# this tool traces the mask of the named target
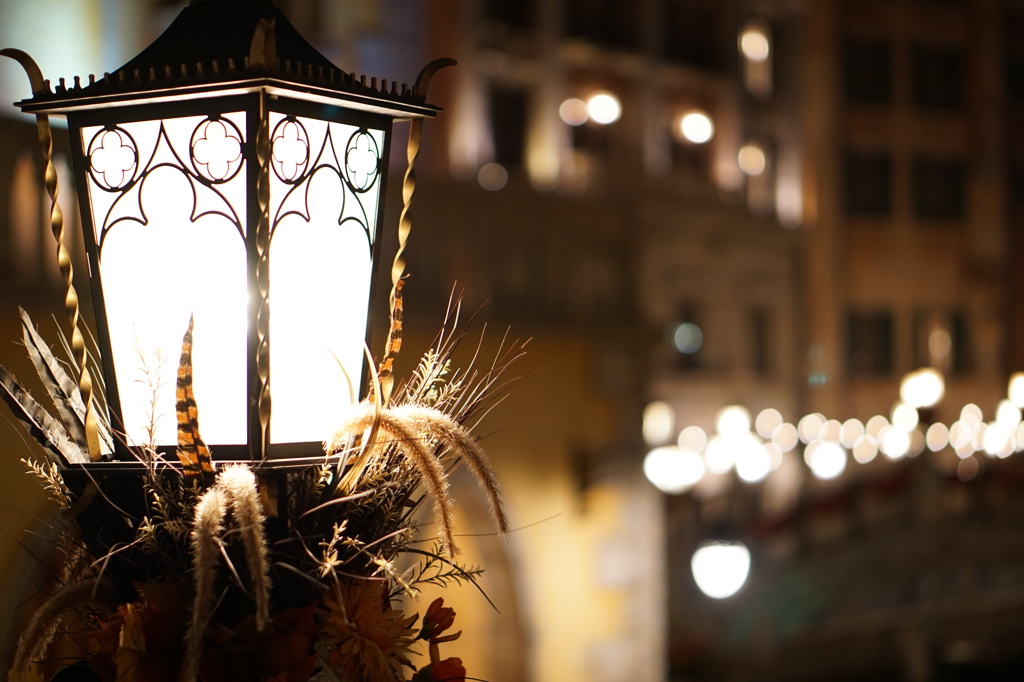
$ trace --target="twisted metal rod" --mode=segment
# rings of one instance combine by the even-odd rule
[[[270,306],[269,302],[270,274],[269,254],[271,233],[270,220],[270,178],[271,144],[270,140],[268,94],[261,90],[259,104],[260,123],[256,141],[256,153],[258,166],[257,197],[260,212],[256,229],[256,280],[258,292],[256,320],[256,334],[257,410],[260,422],[259,426],[260,458],[266,458],[270,437],[271,400],[270,381],[270,341],[269,336]]]
[[[57,245],[57,261],[65,283],[65,309],[71,330],[71,345],[73,357],[79,371],[79,390],[86,412],[84,422],[88,453],[92,461],[99,461],[102,456],[99,439],[92,380],[87,361],[87,353],[83,334],[80,328],[79,299],[73,281],[73,268],[71,256],[65,244],[64,233],[64,218],[58,202],[59,187],[56,169],[52,161],[53,141],[48,115],[41,113],[36,115],[38,141],[45,164],[44,183],[51,202],[50,217],[51,230]],[[34,96],[49,90],[36,63],[28,54],[19,49],[0,49],[0,56],[6,56],[18,62],[27,73]]]
[[[411,203],[416,184],[414,165],[420,151],[422,139],[423,119],[417,118],[412,121],[407,146],[407,169],[404,177],[402,190],[403,206],[400,216],[398,230],[398,246],[392,267],[392,289],[390,297],[390,307],[394,308],[397,286],[404,275],[406,264],[404,253],[412,228]],[[424,99],[431,79],[436,72],[443,68],[455,65],[455,60],[448,58],[432,60],[422,70],[418,76],[413,89],[414,94]]]

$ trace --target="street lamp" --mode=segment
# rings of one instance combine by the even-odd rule
[[[304,40],[271,0],[193,0],[154,43],[119,69],[98,79],[33,88],[33,97],[17,104],[28,114],[66,116],[70,132],[98,324],[97,332],[111,422],[125,437],[111,452],[91,452],[91,458],[131,459],[128,446],[150,444],[168,453],[177,446],[175,375],[183,336],[193,320],[193,385],[204,437],[216,459],[262,459],[321,454],[337,415],[362,383],[369,303],[377,255],[392,121],[434,116],[438,108],[425,103],[422,90],[342,72]]]

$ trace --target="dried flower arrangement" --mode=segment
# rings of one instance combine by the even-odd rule
[[[101,475],[73,463],[86,461],[79,448],[85,409],[70,378],[79,368],[57,359],[22,312],[25,344],[59,415],[55,419],[0,367],[0,394],[43,447],[47,460],[23,460],[62,511],[64,531],[59,543],[64,559],[53,591],[22,633],[9,678],[12,682],[42,682],[49,670],[60,668],[50,679],[159,682],[232,680],[266,682],[369,682],[465,680],[467,675],[460,658],[440,658],[439,646],[460,636],[448,633],[456,614],[439,599],[429,605],[417,629],[418,615],[405,613],[395,600],[425,584],[474,583],[481,570],[459,564],[447,478],[454,466],[466,466],[481,485],[500,533],[508,528],[493,470],[471,432],[505,391],[503,372],[522,354],[525,343],[503,343],[490,367],[475,370],[476,354],[466,370],[452,370],[452,355],[465,333],[459,330],[458,304],[452,305],[439,335],[408,380],[389,391],[393,361],[401,345],[401,283],[396,287],[386,356],[372,374],[369,396],[342,416],[322,458],[283,470],[255,462],[215,466],[198,430],[198,409],[191,392],[191,329],[185,334],[177,378],[178,462],[168,461],[150,445],[132,448],[140,464],[136,475]],[[433,541],[419,538],[416,512],[431,497],[438,537]],[[410,655],[424,641],[430,661],[417,668]],[[102,439],[118,437],[110,425],[99,425]],[[55,646],[64,657],[58,666],[52,661]]]

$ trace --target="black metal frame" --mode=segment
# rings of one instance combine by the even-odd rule
[[[222,114],[246,111],[246,128],[242,147],[247,189],[244,233],[247,284],[251,293],[256,290],[256,225],[261,213],[256,187],[260,179],[260,166],[257,161],[256,146],[262,120],[260,109],[260,89],[246,93],[177,101],[134,103],[67,112],[75,170],[80,188],[79,197],[98,327],[97,332],[107,390],[107,406],[115,428],[119,427],[123,413],[116,380],[99,266],[99,253],[89,194],[90,163],[87,154],[89,142],[82,137],[82,128],[96,125],[109,127],[138,121],[200,116],[215,120]],[[384,143],[380,153],[378,175],[380,198],[374,226],[364,225],[364,229],[372,229],[370,302],[374,301],[384,212],[385,189],[392,131],[392,116],[345,108],[342,102],[335,106],[277,95],[269,98],[271,111],[291,116],[299,116],[383,131]],[[247,419],[248,444],[209,444],[216,460],[260,460],[271,457],[304,457],[322,453],[322,443],[281,443],[270,446],[263,452],[257,408],[259,386],[256,370],[256,349],[255,316],[259,303],[256,296],[250,295],[247,336]],[[137,162],[134,176],[120,191],[125,192],[154,169],[143,166],[136,143]],[[117,442],[114,458],[127,463],[137,459],[125,443]],[[193,178],[212,188],[215,183],[198,174]],[[173,456],[174,447],[160,447],[161,454]],[[364,336],[369,344],[371,328],[368,317]],[[178,158],[182,170],[189,176],[189,166]],[[365,385],[365,367],[359,385]],[[226,216],[238,225],[238,217]],[[280,215],[271,226],[271,235]],[[269,163],[267,173],[275,172]]]

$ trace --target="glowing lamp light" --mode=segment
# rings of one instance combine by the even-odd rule
[[[569,98],[562,102],[559,108],[559,114],[564,123],[574,127],[582,125],[590,118],[587,102],[577,98]]]
[[[847,461],[847,455],[845,449],[837,443],[826,441],[818,441],[808,446],[805,452],[805,458],[814,476],[822,480],[830,480],[836,478],[842,474],[846,467]]]
[[[752,26],[745,29],[740,36],[739,43],[741,51],[748,60],[756,62],[762,62],[767,60],[770,54],[770,42],[764,30],[759,27]]]
[[[737,439],[736,446],[737,450],[736,454],[735,465],[737,476],[746,483],[755,483],[764,479],[773,470],[771,454],[755,436],[748,434],[747,436]]]
[[[482,166],[478,172],[477,181],[483,189],[490,191],[497,191],[505,187],[508,181],[508,173],[504,166],[500,164],[491,162]]]
[[[1016,372],[1011,377],[1008,383],[1008,398],[1016,407],[1024,409],[1024,372]]]
[[[709,142],[712,138],[714,134],[714,125],[709,115],[702,111],[691,111],[680,117],[678,124],[679,132],[684,139],[694,144],[703,144]]]
[[[739,438],[745,436],[750,433],[751,423],[751,416],[749,412],[745,407],[738,405],[731,405],[721,409],[716,416],[715,422],[718,433],[725,438]]]
[[[755,144],[747,144],[740,148],[737,158],[739,166],[743,173],[749,176],[759,176],[767,169],[767,158],[763,149],[759,146]]]
[[[691,560],[691,568],[694,579],[698,587],[706,596],[716,599],[725,599],[737,593],[744,585],[749,575],[751,563],[750,551],[742,542],[709,541],[704,543],[695,551]]]
[[[900,388],[900,396],[902,401],[915,408],[924,408],[931,407],[939,403],[944,395],[945,386],[942,373],[933,368],[922,368],[907,374],[902,378]]]
[[[603,125],[607,125],[615,122],[621,117],[621,104],[618,98],[613,94],[606,92],[599,92],[589,97],[586,103],[589,116],[594,122]]]
[[[645,457],[643,465],[644,474],[653,485],[663,492],[670,494],[679,494],[684,492],[701,480],[705,470],[703,459],[695,452],[674,446],[663,446],[651,450]]]
[[[655,401],[650,403],[645,407],[642,420],[642,433],[645,443],[650,446],[655,446],[663,444],[671,440],[675,425],[675,412],[672,406],[664,401]]]
[[[304,40],[270,0],[193,0],[159,38],[142,53],[104,78],[39,90],[18,105],[27,113],[66,116],[70,134],[98,323],[98,334],[111,420],[131,444],[153,444],[164,453],[177,447],[175,381],[183,335],[193,319],[193,383],[202,434],[217,459],[260,459],[320,454],[351,394],[361,389],[371,287],[377,254],[392,121],[434,116],[438,109],[425,103],[419,89],[397,88],[342,72]],[[113,458],[130,459],[119,444]]]

